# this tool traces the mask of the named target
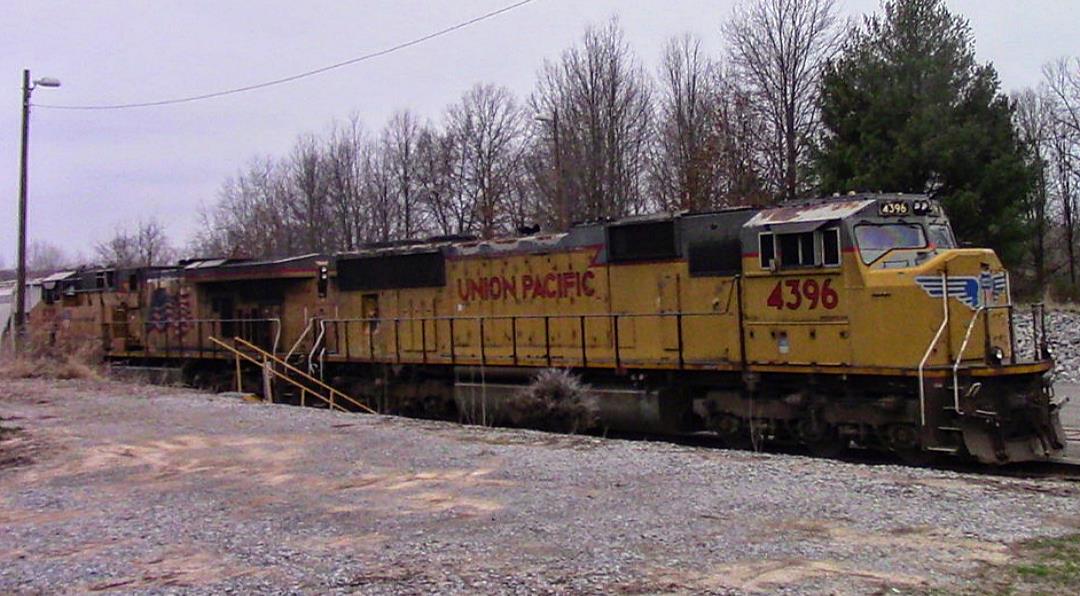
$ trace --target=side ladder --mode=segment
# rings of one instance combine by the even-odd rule
[[[341,404],[349,404],[365,412],[373,414],[378,412],[364,404],[290,364],[278,357],[239,337],[233,337],[233,346],[215,337],[209,337],[210,341],[233,354],[235,358],[238,390],[241,390],[241,363],[245,361],[257,366],[268,374],[299,389],[301,405],[306,405],[306,397],[310,395],[324,402],[332,409],[346,412],[351,411]]]

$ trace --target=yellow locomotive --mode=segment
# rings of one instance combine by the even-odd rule
[[[921,195],[859,194],[781,206],[641,217],[579,225],[564,233],[485,241],[456,238],[378,246],[330,258],[313,255],[278,262],[188,263],[181,269],[155,273],[184,294],[190,317],[156,317],[168,347],[148,333],[148,302],[122,326],[107,317],[120,309],[102,308],[102,334],[111,359],[182,362],[193,370],[208,370],[229,357],[207,343],[210,337],[246,336],[276,354],[307,364],[330,382],[387,409],[403,411],[418,404],[446,413],[472,408],[479,400],[494,418],[541,367],[571,368],[591,384],[600,423],[612,429],[674,433],[711,429],[736,446],[772,441],[804,444],[816,452],[832,453],[852,443],[891,450],[912,461],[943,452],[995,463],[1048,459],[1065,446],[1047,375],[1053,364],[1040,336],[1035,354],[1017,354],[1008,274],[992,250],[959,248],[939,204]]]

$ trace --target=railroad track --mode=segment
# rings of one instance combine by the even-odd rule
[[[1061,456],[1048,461],[1013,464],[1000,467],[972,462],[960,462],[944,459],[931,466],[939,469],[992,476],[1035,479],[1046,478],[1080,482],[1080,427],[1063,427],[1067,442],[1071,444],[1069,456]],[[672,442],[688,446],[712,448],[724,446],[713,433],[696,433],[692,435],[655,437],[648,435],[627,435],[623,438],[634,438]],[[846,452],[837,459],[851,463],[875,464],[888,463],[901,464],[896,458],[887,453],[853,449]],[[787,448],[781,447],[768,450],[774,453],[803,453],[797,448]]]
[[[1065,434],[1066,440],[1070,442],[1076,442],[1080,443],[1080,427],[1064,427],[1063,429]]]

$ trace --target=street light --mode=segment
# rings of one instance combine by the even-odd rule
[[[60,86],[60,81],[54,78],[44,77],[31,82],[29,69],[24,69],[23,79],[22,126],[21,134],[20,177],[18,209],[18,243],[16,293],[16,299],[13,329],[17,352],[22,350],[24,337],[26,277],[26,244],[28,143],[31,92],[37,87],[55,88]]]

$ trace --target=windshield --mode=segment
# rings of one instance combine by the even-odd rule
[[[922,248],[927,246],[926,238],[921,225],[896,223],[894,224],[864,224],[856,225],[854,229],[857,244],[864,263],[869,264],[875,261],[889,251],[900,249],[913,249]]]
[[[948,224],[929,224],[928,229],[929,239],[936,248],[943,249],[955,248],[956,244]]]

